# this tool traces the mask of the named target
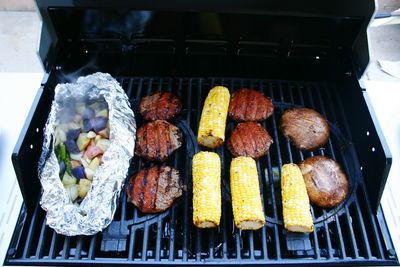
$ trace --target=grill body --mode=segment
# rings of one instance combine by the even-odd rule
[[[119,207],[112,223],[104,232],[91,237],[65,237],[57,234],[45,225],[44,213],[37,204],[32,214],[27,213],[27,208],[23,207],[16,233],[18,237],[10,246],[10,255],[6,261],[10,264],[115,264],[215,264],[219,263],[230,264],[327,264],[331,265],[352,264],[396,264],[396,257],[390,244],[380,208],[377,215],[372,211],[352,137],[340,89],[335,84],[315,82],[225,78],[190,78],[118,77],[119,81],[127,93],[133,105],[143,96],[155,91],[171,91],[179,96],[185,108],[176,123],[185,131],[185,145],[167,162],[179,170],[188,189],[172,208],[158,215],[144,215],[126,201],[126,193],[122,194]],[[260,231],[240,231],[233,226],[229,187],[229,170],[231,155],[224,146],[216,150],[222,160],[223,201],[221,228],[209,230],[198,230],[191,224],[191,158],[195,149],[193,145],[196,141],[193,134],[185,129],[197,130],[202,104],[210,87],[218,84],[227,86],[232,92],[243,87],[250,87],[261,90],[272,98],[276,106],[275,114],[263,124],[275,140],[269,154],[257,162],[267,223]],[[294,105],[312,107],[322,112],[328,119],[331,125],[331,138],[326,150],[320,150],[314,154],[326,155],[340,162],[349,176],[351,186],[348,199],[336,209],[326,210],[314,207],[315,232],[309,236],[287,234],[283,229],[282,223],[279,168],[283,163],[298,162],[314,153],[310,152],[304,153],[296,150],[288,140],[284,138],[278,128],[280,115],[283,109]],[[129,176],[134,174],[146,163],[135,157]],[[228,137],[234,126],[233,121],[227,124]],[[40,99],[46,99],[46,88]]]
[[[357,81],[368,63],[368,49],[365,39],[365,30],[374,9],[373,0],[361,3],[341,1],[330,7],[323,6],[319,1],[310,1],[301,6],[295,1],[288,1],[288,6],[283,7],[273,1],[263,4],[253,2],[232,2],[228,5],[206,1],[187,3],[183,1],[168,6],[162,1],[154,1],[150,7],[146,1],[114,1],[112,6],[106,1],[87,1],[71,2],[37,0],[44,23],[39,52],[47,71],[12,157],[24,201],[5,263],[9,265],[168,265],[172,264],[187,265],[237,265],[241,264],[278,265],[394,265],[398,263],[380,206],[379,201],[390,167],[391,156],[380,134],[379,126],[373,122],[374,113],[369,112],[364,94]],[[144,215],[126,201],[126,193],[122,194],[113,222],[103,232],[93,236],[66,237],[59,235],[45,225],[45,214],[38,204],[40,195],[40,185],[36,172],[43,139],[43,130],[57,83],[74,81],[77,77],[96,71],[109,72],[120,82],[135,109],[141,97],[155,91],[170,91],[178,95],[183,104],[183,111],[175,122],[184,131],[185,144],[168,160],[168,164],[178,169],[187,188],[182,197],[167,211],[156,215]],[[216,150],[222,161],[222,219],[220,228],[200,231],[192,225],[191,159],[196,148],[196,136],[203,103],[208,92],[214,85],[224,85],[233,92],[246,86],[262,91],[273,100],[276,107],[274,115],[262,124],[275,140],[268,155],[260,159],[257,164],[267,225],[258,231],[239,231],[233,224],[229,185],[229,170],[231,155],[224,145]],[[340,162],[349,178],[350,190],[348,198],[337,208],[330,210],[312,208],[316,231],[309,235],[287,233],[283,228],[280,189],[280,167],[287,162],[297,162],[315,154],[328,156]],[[327,117],[331,128],[331,137],[326,149],[304,153],[297,150],[282,134],[279,128],[279,119],[284,109],[294,106],[303,106],[316,109]],[[127,177],[134,175],[146,163],[135,157]],[[230,136],[235,123],[228,121],[226,136]],[[143,123],[136,112],[138,126]]]

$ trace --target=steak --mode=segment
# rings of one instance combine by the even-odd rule
[[[148,123],[137,130],[136,149],[135,154],[148,160],[155,161],[164,161],[177,149],[182,145],[182,134],[180,130],[175,126],[163,120],[157,120]]]
[[[233,120],[241,122],[246,121],[261,121],[266,119],[273,114],[274,106],[270,98],[264,96],[264,94],[258,91],[251,89],[244,88],[239,90],[234,93],[230,102],[228,113]]]
[[[227,143],[228,148],[231,152],[234,157],[243,156],[248,156],[256,159],[267,154],[270,146],[273,142],[272,138],[268,133],[259,123],[253,122],[247,122],[243,123],[239,123],[233,131],[231,136]]]
[[[145,120],[152,120],[150,121],[159,120],[169,120],[176,116],[182,109],[182,105],[178,97],[173,94],[169,92],[156,92],[148,96],[144,96],[141,100],[139,106],[139,112]]]
[[[182,195],[182,187],[178,170],[168,166],[153,166],[153,167],[141,169],[135,177],[131,177],[127,186],[127,191],[128,201],[134,204],[141,212],[148,213],[155,213],[164,211],[172,205],[175,199],[176,199]]]

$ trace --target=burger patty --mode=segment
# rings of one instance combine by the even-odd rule
[[[127,186],[127,191],[128,201],[134,204],[141,212],[148,213],[154,213],[163,211],[170,207],[173,203],[173,201],[182,195],[182,186],[181,184],[178,170],[168,166],[153,166],[153,167],[141,169],[135,177],[131,177]]]
[[[292,140],[296,148],[303,150],[313,150],[321,147],[325,145],[329,138],[329,126],[327,122],[326,118],[319,113],[312,109],[306,108],[293,108],[285,111],[281,118],[281,128],[285,136]]]
[[[156,92],[148,96],[144,96],[141,100],[139,106],[139,111],[142,116],[145,120],[152,120],[150,121],[159,120],[169,120],[176,116],[180,112],[182,108],[181,102],[178,97],[169,92]]]
[[[270,98],[264,96],[264,94],[258,91],[251,89],[244,88],[239,90],[234,93],[230,102],[228,113],[233,120],[241,122],[246,121],[261,121],[266,119],[272,115],[274,108],[273,104]]]
[[[309,197],[311,202],[319,206],[326,208],[331,208],[337,205],[347,196],[349,189],[348,179],[347,179],[346,175],[339,164],[330,158],[323,156],[314,156],[309,158],[308,158],[299,164],[299,166],[303,175]]]
[[[140,128],[137,132],[136,145],[136,149],[135,154],[148,160],[155,161],[164,161],[177,149],[182,145],[182,134],[180,130],[175,126],[163,120],[157,120],[148,123]]]
[[[230,150],[234,157],[243,156],[248,156],[256,159],[267,154],[270,146],[273,142],[272,138],[268,133],[259,123],[253,122],[246,122],[244,123],[239,123],[235,129],[233,130],[232,134],[227,143],[228,149]]]

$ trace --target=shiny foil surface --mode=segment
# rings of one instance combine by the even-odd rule
[[[117,207],[118,199],[123,186],[134,151],[135,142],[136,126],[134,115],[130,107],[129,99],[119,84],[111,75],[104,73],[96,73],[78,79],[76,83],[58,84],[55,89],[55,95],[44,131],[44,141],[38,169],[39,177],[42,187],[42,194],[40,202],[41,207],[46,211],[46,224],[60,234],[69,236],[82,235],[93,235],[108,226],[111,222]],[[95,173],[91,187],[80,205],[73,204],[65,190],[59,175],[59,164],[54,150],[55,144],[54,134],[57,123],[57,116],[67,99],[97,99],[102,97],[108,102],[110,133],[110,146],[103,156],[103,162]]]

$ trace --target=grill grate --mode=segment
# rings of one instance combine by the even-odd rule
[[[150,264],[196,263],[255,264],[344,264],[359,263],[396,265],[396,257],[386,246],[380,229],[377,224],[377,217],[372,213],[357,158],[350,140],[350,132],[343,107],[333,84],[229,78],[144,78],[120,77],[119,81],[127,93],[134,107],[141,97],[157,90],[170,91],[178,95],[183,103],[184,109],[177,123],[181,128],[187,125],[196,133],[204,100],[210,88],[216,85],[226,85],[232,92],[243,87],[251,87],[262,91],[273,99],[276,104],[275,114],[262,124],[275,140],[268,155],[257,161],[267,225],[258,231],[239,231],[233,224],[229,190],[229,168],[231,156],[228,150],[223,147],[216,149],[222,160],[223,197],[221,226],[216,229],[199,230],[192,225],[191,194],[191,155],[186,151],[193,151],[190,135],[187,134],[184,146],[169,159],[167,164],[179,169],[183,182],[188,188],[183,195],[169,210],[157,215],[149,215],[143,214],[127,202],[124,190],[120,199],[121,202],[111,225],[102,233],[92,236],[65,237],[57,234],[45,224],[45,214],[38,205],[32,215],[25,220],[23,208],[21,213],[22,235],[16,245],[10,247],[5,263],[15,265],[114,264]],[[351,188],[351,194],[342,206],[332,210],[327,210],[316,207],[312,209],[315,225],[315,232],[309,235],[295,235],[286,233],[283,228],[279,173],[281,165],[288,162],[297,162],[315,154],[326,155],[338,161],[344,168],[349,177]],[[311,152],[300,152],[283,136],[278,128],[280,115],[285,108],[295,105],[310,107],[319,111],[328,118],[331,128],[331,137],[326,148]],[[129,176],[133,175],[146,163],[135,157]],[[227,137],[233,129],[234,123],[229,121],[227,125]],[[137,115],[139,126],[143,123]]]

